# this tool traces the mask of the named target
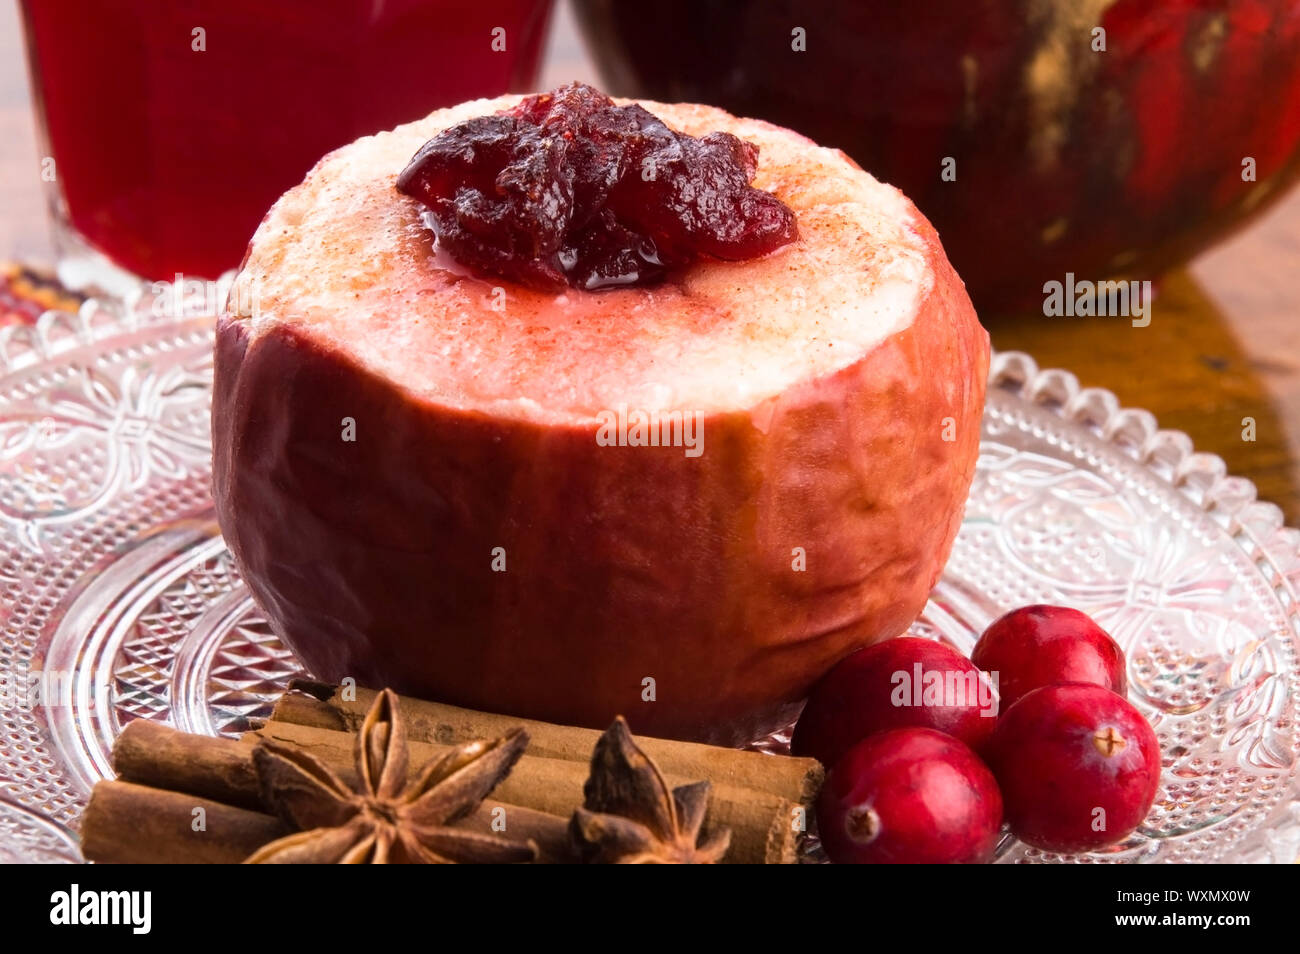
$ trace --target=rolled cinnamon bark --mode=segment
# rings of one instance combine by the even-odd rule
[[[96,783],[82,818],[81,845],[84,858],[98,863],[159,864],[239,863],[262,846],[289,833],[287,826],[273,816],[187,793],[160,789],[117,780]]]
[[[353,731],[343,712],[328,701],[303,690],[293,689],[293,685],[323,686],[322,691],[329,693],[332,689],[324,684],[307,683],[303,680],[294,680],[289,691],[285,692],[275,703],[269,720],[343,731]],[[433,737],[426,738],[422,732],[417,736],[412,736],[412,726],[406,718],[408,701],[399,695],[408,738],[417,737],[419,741],[439,741]]]
[[[779,756],[703,744],[636,736],[636,744],[666,773],[694,781],[706,779],[711,782],[767,792],[784,799],[810,805],[824,781],[825,770],[816,759]],[[520,725],[529,733],[528,755],[588,764],[600,731],[472,710],[441,703],[401,696],[401,709],[409,740],[446,745],[499,736]],[[322,728],[358,730],[377,693],[359,688],[349,694],[327,684],[299,680],[290,685],[302,691],[286,693],[275,707],[271,719]]]
[[[210,798],[118,780],[97,782],[82,818],[82,856],[97,863],[146,864],[240,863],[265,844],[290,833],[279,819],[267,813],[237,807]],[[559,863],[571,861],[567,819],[497,802],[485,802],[471,815],[454,823],[454,827],[536,843],[539,852],[538,863]],[[505,828],[495,825],[499,817],[505,821]]]
[[[122,779],[158,788],[212,798],[225,804],[260,812],[264,810],[249,743],[232,739],[188,734],[148,719],[136,719],[126,725],[114,743],[112,754],[113,768]]]

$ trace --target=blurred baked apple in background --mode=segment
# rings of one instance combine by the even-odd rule
[[[1149,279],[1196,253],[1278,197],[1300,167],[1300,5],[1291,0],[940,0],[911,5],[888,0],[771,0],[664,0],[651,4],[575,0],[579,17],[609,92],[618,95],[704,102],[786,125],[826,145],[841,147],[876,177],[902,188],[932,221],[978,308],[1041,307],[1044,283],[1072,273],[1092,281],[1112,275]]]

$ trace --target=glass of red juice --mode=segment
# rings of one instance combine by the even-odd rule
[[[301,179],[321,156],[355,138],[413,120],[442,105],[534,87],[552,0],[167,0],[20,0],[43,150],[42,174],[50,185],[56,247],[62,256],[93,260],[103,274],[127,272],[136,279],[213,278],[238,265],[254,229],[278,196]]]

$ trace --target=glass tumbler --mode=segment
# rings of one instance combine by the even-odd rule
[[[530,89],[536,81],[552,0],[167,0],[20,0],[55,240],[62,262],[84,263],[72,271],[107,289],[137,280],[212,279],[238,266],[254,229],[278,196],[301,179],[322,155],[360,136],[383,130],[462,100]]]

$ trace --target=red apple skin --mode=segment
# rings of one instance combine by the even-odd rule
[[[1054,852],[1080,852],[1100,849],[1124,841],[1142,822],[1152,806],[1160,782],[1161,756],[1157,736],[1141,713],[1122,697],[1098,685],[1066,684],[1035,689],[1005,711],[988,746],[988,758],[1002,792],[1007,820],[1014,834],[1031,846]],[[1097,809],[1104,810],[1105,830],[1094,830]],[[1122,744],[1107,739],[1112,733]]]
[[[794,755],[815,757],[825,765],[834,765],[857,742],[878,731],[911,726],[930,728],[955,736],[978,752],[983,747],[996,725],[998,702],[994,694],[988,707],[981,709],[978,697],[967,697],[965,705],[895,705],[899,672],[908,675],[904,688],[914,683],[914,666],[920,663],[923,672],[956,673],[965,682],[971,677],[979,678],[979,671],[969,659],[950,647],[930,639],[901,636],[856,652],[842,661],[816,684],[797,724],[791,741]]]
[[[904,728],[878,733],[852,747],[830,771],[817,802],[818,831],[828,857],[837,863],[977,864],[992,859],[1002,820],[1002,801],[994,776],[970,748],[951,736],[926,728]],[[866,832],[875,825],[874,836]]]
[[[1070,608],[1046,605],[1032,605],[1011,611],[992,623],[981,636],[972,652],[971,661],[985,672],[996,673],[1003,712],[1030,691],[1048,685],[1071,682],[1096,684],[1123,696],[1127,694],[1126,660],[1123,651],[1113,639],[1086,614]]]
[[[807,378],[757,407],[739,407],[704,416],[707,450],[694,459],[671,447],[614,449],[598,446],[592,428],[502,418],[421,400],[294,326],[277,323],[250,336],[247,321],[224,316],[218,321],[213,412],[213,493],[220,525],[245,581],[274,629],[312,673],[475,708],[597,728],[623,713],[640,734],[740,744],[788,723],[818,678],[856,648],[900,634],[920,612],[948,557],[975,469],[989,356],[988,339],[930,224],[915,217],[932,277],[912,323],[833,374]],[[340,441],[340,421],[357,421],[357,441]],[[806,552],[806,572],[792,572],[792,547]],[[495,548],[505,551],[507,572],[492,572]]]

